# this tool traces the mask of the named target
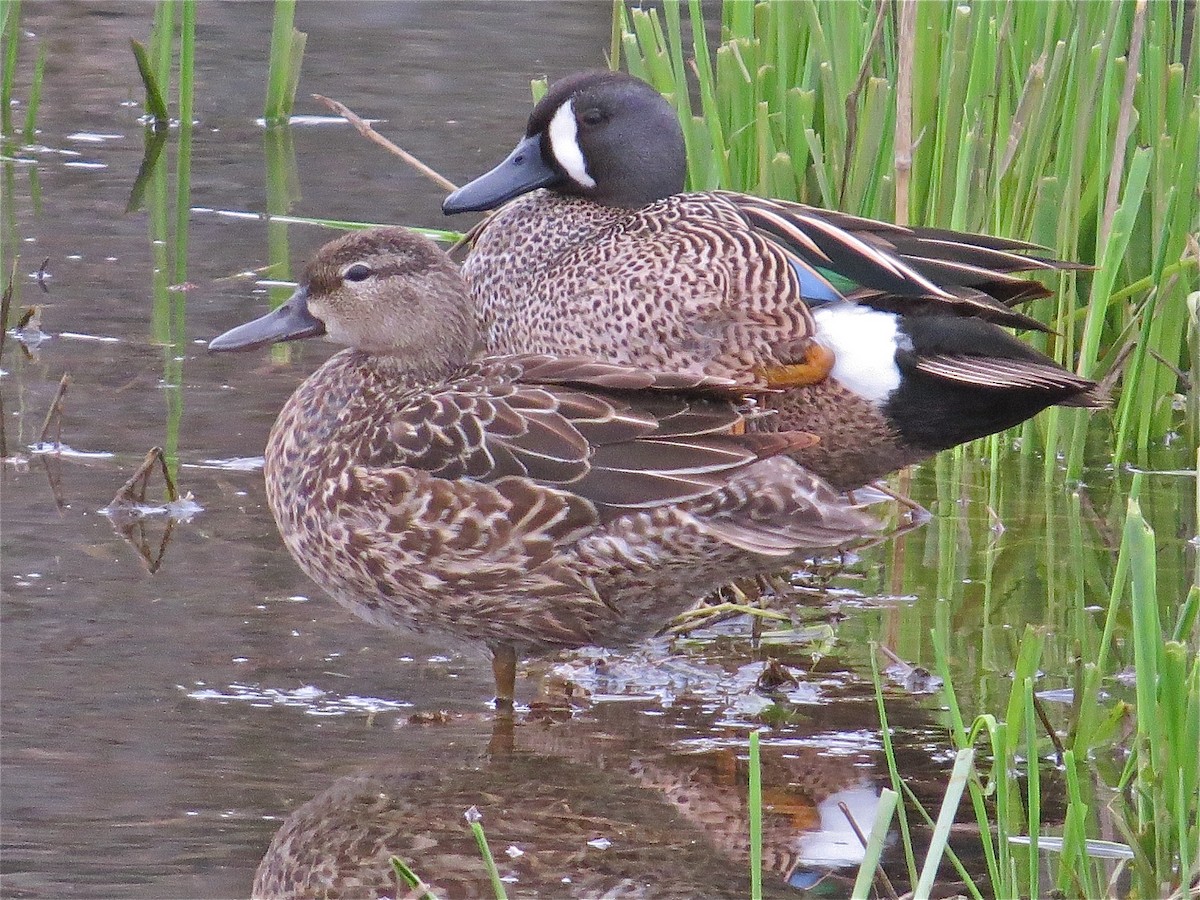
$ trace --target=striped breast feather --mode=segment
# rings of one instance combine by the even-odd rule
[[[605,271],[609,286],[643,302],[662,304],[668,319],[679,317],[703,323],[706,328],[744,328],[757,336],[754,342],[769,341],[777,331],[799,340],[812,334],[815,328],[803,301],[801,286],[792,274],[789,254],[771,237],[749,226],[746,216],[728,196],[717,191],[675,194],[636,210],[625,211],[572,250],[575,265]],[[754,320],[749,314],[774,308],[788,314],[775,320]]]
[[[573,369],[570,360],[510,357],[476,364],[459,377],[417,396],[397,412],[391,427],[395,464],[425,471],[447,479],[470,479],[491,484],[507,478],[521,478],[541,486],[565,489],[594,505],[606,521],[631,509],[642,509],[699,498],[719,489],[732,474],[762,458],[810,445],[815,440],[805,433],[735,434],[745,419],[736,401],[694,395],[697,386],[714,382],[724,390],[726,382],[694,375],[658,374],[581,359]],[[531,374],[544,380],[531,384],[519,379],[526,360]]]

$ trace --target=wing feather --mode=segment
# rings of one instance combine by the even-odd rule
[[[1107,401],[1098,393],[1094,382],[1053,364],[1026,359],[972,356],[955,354],[943,354],[919,358],[914,365],[917,370],[944,380],[978,387],[1005,390],[1063,391],[1079,395],[1074,405],[1093,406],[1107,406]]]
[[[534,356],[498,358],[475,363],[441,386],[419,392],[397,410],[390,430],[393,440],[392,465],[420,470],[445,479],[469,479],[486,484],[524,480],[537,489],[566,490],[595,507],[604,522],[627,512],[697,499],[718,490],[732,473],[762,458],[810,444],[813,438],[803,434],[732,434],[744,424],[743,408],[734,399],[718,396],[729,391],[729,381],[688,374],[660,373],[592,360]]]
[[[843,291],[846,298],[901,312],[919,301],[935,301],[961,314],[976,316],[996,324],[1025,329],[1050,330],[1035,319],[1009,309],[1012,305],[1052,294],[1041,282],[1017,273],[1086,269],[1090,267],[1049,258],[1045,247],[1010,239],[930,228],[910,228],[788,202],[722,192],[714,192],[736,204],[752,226],[771,237],[789,254],[793,263],[814,278],[817,290],[830,271],[861,286],[858,290]]]

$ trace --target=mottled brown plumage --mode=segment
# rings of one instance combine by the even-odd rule
[[[708,592],[732,579],[793,565],[808,551],[836,547],[875,527],[871,519],[785,455],[813,442],[805,432],[742,433],[757,411],[729,379],[692,372],[664,373],[620,363],[532,354],[470,359],[479,340],[465,286],[451,261],[427,240],[397,228],[351,234],[321,249],[293,298],[279,310],[212,341],[211,350],[230,350],[324,332],[351,347],[335,355],[297,389],[280,414],[267,443],[265,471],[268,499],[288,549],[307,574],[342,603],[376,624],[411,630],[433,630],[487,643],[503,659],[514,651],[626,643],[648,634]],[[499,685],[501,697],[511,697],[511,685]]]
[[[822,440],[794,456],[839,487],[853,487],[947,447],[1010,427],[1051,405],[1100,406],[1106,403],[1093,381],[1075,375],[998,327],[1047,329],[1012,305],[1051,292],[1022,273],[1075,267],[1040,255],[1042,249],[1020,241],[897,225],[726,191],[683,193],[685,161],[682,134],[673,108],[648,85],[622,73],[585,71],[556,82],[534,109],[522,141],[505,162],[446,198],[447,213],[503,207],[469,233],[464,266],[490,352],[583,353],[627,364],[718,375],[745,385],[787,388],[768,400],[776,415],[760,419],[755,427],[812,431]]]

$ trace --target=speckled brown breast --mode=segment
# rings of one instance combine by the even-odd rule
[[[613,209],[539,190],[511,202],[494,216],[478,236],[462,268],[472,290],[490,353],[578,353],[624,363],[705,373],[751,383],[755,367],[787,365],[798,359],[815,328],[785,254],[751,228],[732,202],[713,194],[674,195],[637,210]]]

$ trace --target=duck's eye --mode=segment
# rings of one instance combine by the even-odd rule
[[[372,270],[365,264],[358,263],[347,268],[343,274],[344,279],[353,282],[360,282],[365,280],[372,275]]]
[[[601,124],[606,118],[604,111],[597,107],[591,107],[584,110],[579,117],[580,121],[586,126],[592,127]]]

